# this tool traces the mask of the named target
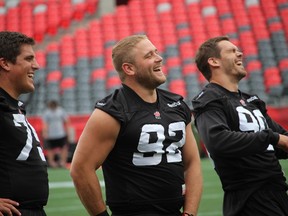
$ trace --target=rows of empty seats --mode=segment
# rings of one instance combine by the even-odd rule
[[[31,97],[30,113],[39,114],[48,99],[55,98],[61,100],[63,106],[71,113],[88,113],[92,111],[95,101],[111,92],[121,84],[117,74],[112,65],[111,52],[112,47],[119,39],[132,34],[147,34],[163,56],[165,64],[164,70],[167,75],[167,81],[162,87],[182,95],[189,102],[207,82],[197,69],[194,62],[195,51],[200,44],[208,38],[220,35],[228,35],[232,41],[243,50],[247,70],[249,75],[241,83],[241,89],[257,94],[270,104],[279,104],[283,98],[288,97],[288,50],[287,45],[288,21],[287,17],[288,5],[287,1],[281,0],[232,0],[141,0],[130,0],[127,5],[118,6],[114,13],[107,14],[100,18],[91,21],[87,27],[81,27],[72,34],[64,35],[58,43],[52,43],[43,51],[38,51],[37,55],[42,59],[43,69],[36,74],[37,90]]]
[[[32,36],[39,42],[43,40],[45,35],[55,35],[59,29],[66,29],[70,26],[73,21],[80,21],[84,19],[86,15],[91,15],[95,13],[98,5],[98,0],[12,0],[6,1],[0,1],[0,30],[20,31],[30,36]]]

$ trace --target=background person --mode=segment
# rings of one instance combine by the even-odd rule
[[[194,98],[192,102],[194,110],[196,124],[199,133],[207,148],[215,166],[215,169],[220,178],[224,192],[224,216],[253,216],[257,215],[266,216],[280,216],[288,215],[288,200],[286,179],[281,169],[278,159],[288,159],[288,132],[270,118],[267,112],[265,104],[257,95],[251,95],[243,92],[238,89],[238,85],[241,79],[245,77],[247,73],[243,65],[243,54],[234,44],[230,42],[228,37],[223,36],[209,39],[200,46],[195,59],[198,68],[204,76],[209,82],[200,94]]]
[[[53,168],[58,167],[66,167],[67,158],[68,154],[68,144],[69,120],[68,115],[64,109],[60,106],[56,100],[52,100],[48,102],[47,108],[44,112],[42,117],[43,119],[43,137],[45,141],[45,148],[47,151],[47,157],[49,166]],[[55,156],[58,156],[58,151],[60,154],[59,163],[55,161]]]
[[[18,98],[22,94],[34,91],[34,83],[33,79],[35,72],[39,69],[39,65],[36,60],[33,48],[34,40],[27,36],[17,32],[2,31],[0,34],[0,126],[0,206],[0,215],[10,216],[14,215],[31,216],[46,216],[43,207],[47,204],[48,196],[48,183],[47,164],[37,135],[34,128],[28,122],[25,115],[26,113],[24,105]]]
[[[113,63],[124,86],[102,100],[96,103],[96,108],[87,123],[77,145],[71,165],[71,174],[78,194],[80,198],[90,215],[108,215],[105,202],[102,197],[101,188],[95,170],[102,166],[106,188],[107,204],[114,215],[132,215],[136,216],[145,215],[175,215],[179,216],[183,206],[183,215],[196,215],[198,208],[202,191],[202,177],[199,153],[191,128],[191,112],[181,96],[156,88],[167,80],[161,69],[163,60],[156,48],[145,35],[133,35],[125,38],[116,44],[112,51]]]

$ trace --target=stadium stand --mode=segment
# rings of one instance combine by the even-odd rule
[[[28,102],[27,107],[29,115],[34,118],[41,114],[46,102],[50,98],[57,98],[72,116],[84,116],[91,113],[95,101],[103,97],[121,85],[120,81],[111,61],[111,49],[117,40],[131,34],[147,34],[156,46],[163,57],[165,65],[163,69],[167,76],[167,82],[160,87],[182,94],[188,103],[207,82],[197,69],[194,62],[195,50],[205,39],[218,35],[228,35],[233,42],[238,45],[243,52],[248,75],[241,83],[241,89],[257,94],[267,102],[270,107],[282,109],[288,106],[288,1],[284,0],[168,0],[144,0],[115,1],[114,8],[105,13],[99,9],[102,4],[107,4],[111,1],[103,0],[10,0],[0,2],[0,30],[19,30],[37,39],[37,56],[43,67],[35,74],[36,92],[22,98]],[[274,110],[273,115],[279,115]]]

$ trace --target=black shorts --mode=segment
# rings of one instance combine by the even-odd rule
[[[67,136],[64,136],[66,137],[55,139],[49,139],[45,140],[45,141],[44,145],[45,149],[49,149],[62,148],[67,144],[68,140],[67,141]]]
[[[236,202],[236,196],[229,201],[234,200],[228,204],[228,199],[224,207],[224,216],[288,216],[288,196],[286,190],[261,189],[256,191],[252,194],[246,199],[239,199],[242,197],[238,195],[238,202]]]
[[[21,211],[21,216],[46,216],[46,214],[44,210],[45,209],[19,209],[20,213]],[[12,215],[14,216],[14,214]]]

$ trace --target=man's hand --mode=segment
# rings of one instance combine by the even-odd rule
[[[16,210],[18,209],[14,206],[19,206],[19,204],[15,201],[9,199],[1,198],[0,199],[0,216],[13,216],[13,214],[15,214],[20,216],[21,214],[19,210]]]
[[[277,146],[282,149],[286,152],[288,153],[288,136],[287,136],[280,134],[279,137],[278,145]]]

